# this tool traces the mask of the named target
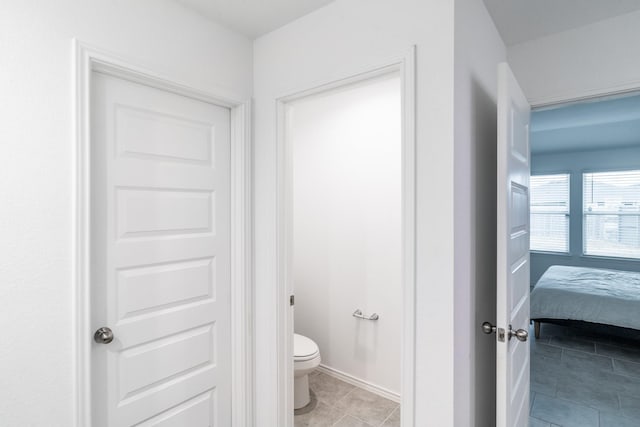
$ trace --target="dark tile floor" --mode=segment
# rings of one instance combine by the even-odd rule
[[[310,375],[309,379],[311,395],[311,403],[306,407],[295,411],[294,421],[295,427],[400,427],[400,409],[397,403],[337,379],[333,377],[316,371]]]
[[[640,427],[640,334],[631,334],[600,326],[594,328],[572,327],[543,324],[540,339],[531,339],[531,394],[530,427]],[[533,329],[529,332],[533,338]]]

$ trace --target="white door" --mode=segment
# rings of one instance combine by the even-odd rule
[[[529,254],[529,177],[530,173],[529,132],[530,107],[507,63],[501,63],[498,69],[498,108],[497,239],[497,427],[527,427],[529,417],[529,343],[527,339],[529,320],[529,290],[530,277]]]
[[[229,192],[230,110],[141,84],[94,72],[92,76],[91,119],[91,318],[93,331],[103,327],[111,328],[114,339],[109,343],[109,330],[94,338],[92,349],[92,427],[159,426],[193,427],[230,426],[231,407],[229,217]]]

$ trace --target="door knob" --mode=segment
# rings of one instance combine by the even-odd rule
[[[505,335],[509,336],[508,337],[509,341],[513,336],[520,341],[524,342],[528,340],[528,332],[523,329],[513,330],[510,324],[509,327],[508,335],[507,335],[505,329],[496,327],[489,322],[484,322],[482,325],[482,329],[485,334],[491,334],[497,332],[498,336],[498,341],[505,342]]]
[[[482,325],[482,329],[485,334],[491,334],[496,332],[496,326],[493,325],[489,322],[484,322]]]
[[[96,343],[103,344],[108,344],[113,341],[114,337],[113,331],[108,327],[102,327],[98,329],[97,329],[95,333],[94,334],[94,340]]]
[[[514,337],[520,341],[523,342],[527,341],[528,337],[528,331],[524,330],[525,329],[512,330],[510,325],[509,334],[509,338],[510,340],[513,336]]]

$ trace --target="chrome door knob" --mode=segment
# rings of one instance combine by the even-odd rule
[[[496,326],[493,325],[489,322],[484,322],[482,325],[482,329],[485,334],[491,334],[496,332]]]
[[[103,344],[108,344],[112,342],[114,338],[114,335],[112,330],[108,327],[102,327],[98,329],[97,329],[95,333],[94,334],[94,340],[96,343]]]
[[[528,331],[521,329],[514,331],[510,329],[509,332],[509,338],[510,340],[513,336],[514,337],[520,341],[523,342],[527,341],[528,337]]]

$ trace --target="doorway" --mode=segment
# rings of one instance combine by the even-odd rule
[[[528,114],[521,120],[506,120],[504,97],[499,97],[499,157],[511,146],[503,125],[519,123],[519,131],[531,137],[534,150],[533,177],[527,161],[526,176],[531,185],[521,214],[498,218],[498,228],[511,224],[516,217],[527,225],[510,236],[531,235],[517,252],[525,262],[515,262],[516,267],[531,265],[517,281],[498,280],[498,318],[501,314],[500,299],[506,295],[523,314],[517,322],[508,322],[509,331],[484,323],[483,330],[487,333],[497,333],[497,426],[534,425],[599,426],[636,425],[639,405],[637,373],[630,367],[636,367],[640,348],[638,344],[640,325],[634,322],[637,310],[639,274],[637,270],[640,244],[637,222],[640,217],[640,179],[638,147],[624,147],[622,156],[609,146],[603,150],[595,150],[593,145],[619,138],[618,131],[634,128],[637,119],[634,114],[618,114],[610,121],[594,116],[592,110],[600,108],[594,100],[574,102],[570,105],[537,110],[536,114],[557,116],[541,124],[533,122],[530,135]],[[539,153],[540,147],[556,148],[560,140],[583,149],[571,150],[561,147],[558,153]],[[633,94],[626,94],[623,101],[609,99],[602,102],[634,103]],[[568,122],[582,128],[577,135],[568,135]],[[498,174],[499,188],[514,181]],[[500,350],[519,354],[518,361],[500,354]],[[570,110],[587,110],[583,117],[575,117]],[[612,104],[601,107],[608,114],[617,109]],[[510,259],[498,250],[498,264]],[[530,329],[522,328],[524,320],[534,320]],[[561,137],[554,141],[536,141],[536,137],[548,138]],[[521,102],[528,111],[528,103],[519,89]],[[519,203],[509,202],[515,213]],[[529,160],[528,145],[522,158]],[[625,141],[637,146],[637,138]],[[529,263],[529,240],[533,251]],[[584,161],[600,163],[588,165]]]
[[[615,426],[636,425],[640,408],[640,371],[633,369],[640,366],[640,324],[634,315],[638,310],[640,271],[640,146],[636,136],[640,120],[640,95],[632,92],[622,95],[600,97],[533,110],[531,124],[532,171],[531,182],[531,316],[535,326],[531,328],[531,394],[531,422],[546,422],[561,425],[587,425]]]
[[[401,318],[401,130],[400,77],[395,73],[287,103],[286,116],[287,139],[292,152],[292,219],[293,249],[291,259],[295,300],[294,313],[294,402],[296,424],[318,417],[321,411],[331,414],[330,423],[344,413],[343,418],[360,420],[371,425],[380,425],[393,416],[399,421]],[[317,369],[309,372],[309,351],[300,347],[306,338],[318,347]],[[308,403],[305,392],[310,387],[312,400]]]
[[[296,417],[299,424],[320,411],[370,425],[411,423],[413,407],[413,285],[414,247],[413,106],[406,94],[413,81],[402,62],[278,99],[280,156],[279,181],[279,243],[280,287],[283,304],[279,307],[279,363],[282,368],[279,377],[279,394],[282,425],[294,427],[294,407],[307,402],[299,400],[293,382],[300,389],[294,366],[295,341],[301,336],[311,341],[318,354],[318,368],[311,371],[309,403],[298,410]],[[376,126],[384,117],[375,117],[376,103],[390,95],[395,101],[395,137],[385,138],[383,124],[376,135]],[[376,414],[346,410],[349,392],[353,401],[375,401]],[[347,107],[345,100],[378,91],[378,97],[360,103],[359,118],[355,119],[353,105]],[[342,122],[343,128],[322,128],[314,114],[323,111],[328,125]],[[377,241],[372,230],[390,228],[391,241],[381,233],[382,240]],[[347,137],[349,126],[358,132],[357,120],[370,137],[362,139],[362,131]],[[388,342],[396,341],[396,350],[384,351],[384,334],[389,335]],[[338,393],[325,393],[321,388],[328,385],[339,389]],[[384,274],[371,275],[377,268],[388,269],[385,284]],[[378,178],[372,173],[387,161],[387,170],[380,169]],[[337,102],[347,109],[341,115],[335,107]],[[382,200],[387,191],[395,194],[391,200]],[[381,143],[372,143],[371,138],[379,138]]]
[[[244,102],[224,100],[202,91],[166,80],[110,54],[76,42],[76,86],[77,152],[76,281],[77,419],[79,425],[131,425],[146,421],[204,422],[246,425],[251,418],[251,335],[250,238],[248,105]],[[225,372],[216,375],[221,366]]]

